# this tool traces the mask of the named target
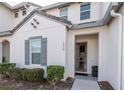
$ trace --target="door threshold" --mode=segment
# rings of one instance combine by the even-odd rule
[[[75,74],[78,75],[83,75],[88,76],[88,73],[87,72],[75,71]]]

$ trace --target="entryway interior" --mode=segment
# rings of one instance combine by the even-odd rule
[[[5,40],[3,40],[2,45],[2,57],[8,61],[9,63],[10,59],[10,45],[9,41]]]
[[[75,75],[76,75],[75,77],[81,78],[81,75],[83,79],[87,79],[88,76],[89,78],[90,79],[97,80],[93,78],[97,78],[98,74],[98,34],[91,34],[89,35],[76,35],[75,38]]]

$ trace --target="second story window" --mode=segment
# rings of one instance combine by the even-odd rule
[[[26,15],[26,10],[23,10],[22,13],[23,16]]]
[[[87,4],[82,4],[80,7],[80,20],[89,19],[90,19],[90,10],[91,4],[89,3],[85,3]]]
[[[18,16],[18,12],[15,13],[15,18],[19,17]]]
[[[61,9],[60,10],[60,17],[65,18],[63,19],[68,19],[68,8],[63,8]]]

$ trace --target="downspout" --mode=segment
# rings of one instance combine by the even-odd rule
[[[119,80],[120,78],[119,83],[119,88],[122,89],[122,68],[123,54],[123,32],[122,19],[122,15],[119,13],[117,13],[113,10],[111,10],[111,16],[116,18],[117,16],[119,19],[119,32],[120,30],[119,35],[119,39],[120,37],[119,42],[119,47],[120,45],[119,50],[119,56],[118,54],[119,58],[119,69],[120,67],[118,74],[119,72]]]

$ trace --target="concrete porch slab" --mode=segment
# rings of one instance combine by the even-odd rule
[[[92,79],[90,79],[91,77],[88,78],[87,76],[82,76],[82,77],[81,79],[81,75],[80,77],[76,78],[72,87],[72,90],[100,90],[99,86],[96,80]]]

